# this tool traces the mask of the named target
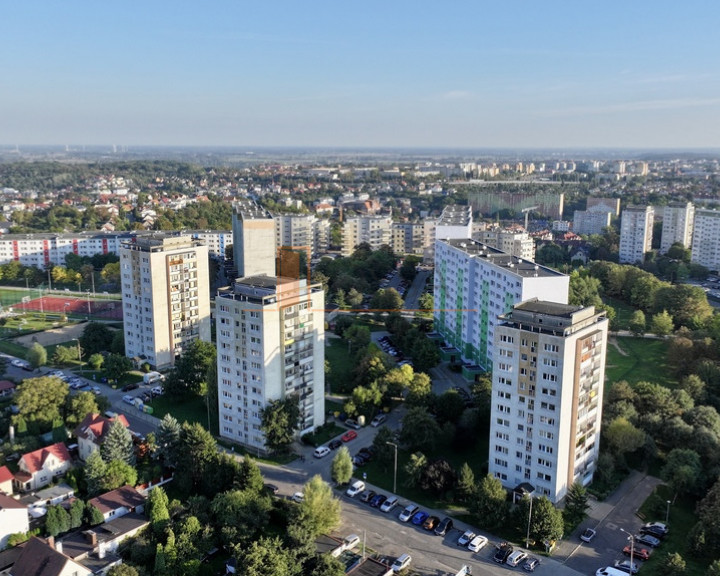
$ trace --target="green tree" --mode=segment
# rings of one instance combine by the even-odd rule
[[[59,365],[68,365],[75,361],[79,360],[78,354],[78,350],[76,346],[57,346],[53,355],[53,363]]]
[[[409,383],[407,389],[406,401],[409,406],[426,406],[428,398],[430,397],[432,389],[432,383],[429,376],[425,373],[419,372],[415,372],[412,379]]]
[[[26,354],[26,359],[31,365],[33,369],[38,369],[39,367],[47,364],[47,351],[42,345],[37,342],[34,342]]]
[[[659,567],[659,573],[663,576],[681,576],[686,573],[686,562],[679,553],[675,552],[676,553],[667,553],[666,557],[663,560]]]
[[[176,481],[173,482],[183,494],[201,494],[211,491],[211,484],[208,480],[219,472],[213,468],[218,464],[217,449],[217,444],[213,436],[198,423],[191,423],[184,422],[181,428],[178,449],[175,454],[176,462],[175,475]]]
[[[440,458],[431,462],[423,469],[420,481],[420,487],[424,490],[433,492],[437,496],[444,494],[453,488],[457,480],[457,475],[455,471],[447,460]]]
[[[110,491],[126,485],[135,486],[137,483],[137,471],[131,465],[124,461],[120,460],[112,460],[107,464],[102,482],[102,487],[103,491]]]
[[[88,525],[95,526],[104,523],[105,519],[101,511],[94,505],[88,504],[86,510],[86,518]]]
[[[530,521],[530,537],[537,542],[556,541],[561,539],[563,535],[564,527],[563,519],[561,511],[554,507],[547,497],[544,496],[534,499]],[[529,498],[525,497],[518,505],[518,518],[520,518],[520,529],[526,528],[529,510]]]
[[[645,314],[640,310],[636,310],[633,314],[631,319],[629,323],[629,328],[632,333],[637,336],[644,335],[646,328],[646,323]]]
[[[435,406],[435,411],[439,423],[450,422],[457,423],[465,410],[465,403],[463,399],[456,390],[447,390],[436,399]]]
[[[402,309],[404,303],[400,294],[393,288],[379,289],[373,296],[371,302],[371,308],[384,312],[388,312]]]
[[[298,513],[295,521],[302,524],[315,536],[329,532],[340,524],[340,501],[333,496],[331,487],[324,481],[320,475],[314,475],[305,485],[303,490],[304,498],[298,508]]]
[[[236,483],[237,487],[242,490],[248,490],[255,493],[261,493],[264,488],[264,480],[260,469],[254,459],[250,455],[245,455],[239,465]]]
[[[464,462],[460,469],[457,486],[457,496],[460,502],[464,502],[468,501],[473,496],[477,489],[477,486],[474,474],[467,462]]]
[[[208,370],[210,366],[216,362],[216,349],[214,343],[194,340],[176,362],[174,368],[166,379],[164,387],[167,394],[181,397],[193,394],[204,394],[206,390]]]
[[[490,474],[488,474],[481,479],[476,490],[469,500],[469,507],[472,513],[479,519],[482,528],[489,530],[495,529],[504,523],[508,513],[507,494],[499,479]]]
[[[601,284],[600,280],[588,274],[581,274],[581,271],[576,270],[571,273],[569,287],[570,287],[569,300],[569,304],[574,305],[591,306],[600,306],[602,302],[600,295]]]
[[[351,353],[360,351],[366,348],[369,344],[371,340],[370,331],[368,327],[360,324],[355,323],[345,330],[343,337],[348,343],[348,351]]]
[[[168,413],[163,418],[158,427],[155,435],[156,455],[162,458],[166,466],[174,466],[176,462],[177,453],[180,444],[181,426],[178,422],[172,415]]]
[[[434,417],[423,407],[412,407],[407,411],[402,420],[402,426],[400,434],[400,441],[411,450],[418,451],[431,451],[435,448],[440,432],[440,427]]]
[[[145,512],[150,522],[151,527],[156,536],[162,535],[170,520],[168,508],[169,500],[162,486],[158,486],[149,492],[146,504]]]
[[[107,576],[140,576],[136,568],[126,563],[123,563],[118,565],[114,566],[107,572]],[[160,543],[158,546],[162,546]],[[158,571],[156,574],[160,574]]]
[[[342,446],[337,452],[333,459],[331,467],[331,479],[338,484],[345,484],[349,482],[353,472],[353,466],[352,459],[346,446]]]
[[[105,358],[104,367],[105,372],[109,380],[117,381],[133,368],[132,361],[127,357],[117,354],[110,354]]]
[[[363,294],[357,290],[353,287],[348,291],[346,299],[347,302],[351,307],[355,308],[361,305],[363,300]]]
[[[124,462],[132,466],[135,464],[135,456],[132,437],[129,431],[119,419],[113,419],[109,429],[101,446],[101,453],[105,461],[109,463],[116,461]]]
[[[247,490],[231,490],[215,496],[211,505],[211,509],[222,531],[223,540],[228,544],[240,541],[247,542],[254,540],[262,531],[270,520],[270,512],[272,508],[272,501],[270,497],[264,494]]]
[[[657,336],[664,337],[671,333],[673,329],[673,318],[668,314],[666,310],[661,310],[663,311],[653,315],[651,320],[650,331]]]
[[[702,485],[703,471],[703,466],[700,457],[697,452],[691,449],[679,448],[675,448],[669,452],[666,459],[666,463],[661,472],[661,476],[671,487],[677,494],[684,495],[691,493],[700,485]]]
[[[56,505],[48,507],[46,517],[46,522],[45,526],[47,533],[51,536],[56,536],[59,534],[64,533],[70,530],[71,523],[70,516],[62,506]]]
[[[100,353],[96,353],[91,355],[88,359],[88,363],[93,370],[99,371],[104,363],[104,357]]]
[[[277,537],[272,538],[262,537],[246,546],[234,546],[234,554],[237,565],[243,567],[243,576],[296,576],[296,567],[294,559],[288,550],[283,547],[281,540]]]
[[[622,417],[615,418],[603,431],[605,439],[609,446],[613,454],[622,457],[627,453],[633,452],[644,445],[646,434],[641,430],[637,428],[626,419]]]
[[[108,327],[106,324],[98,322],[90,322],[86,324],[82,334],[79,339],[80,345],[86,356],[91,355],[105,351],[109,351],[115,331]]]
[[[30,431],[34,433],[49,431],[54,420],[61,419],[60,409],[64,404],[69,391],[68,386],[57,377],[38,377],[24,380],[17,388],[15,403],[18,407],[19,415],[26,421]]]
[[[84,469],[85,471],[85,478],[87,485],[88,496],[94,496],[102,492],[105,473],[107,466],[103,459],[99,450],[95,450],[87,457]]]
[[[298,399],[296,395],[292,395],[280,400],[276,400],[270,401],[266,407],[262,409],[261,414],[262,421],[261,428],[265,436],[265,442],[267,447],[273,452],[283,453],[288,451],[290,446],[294,439],[295,433],[298,426],[300,414]]]
[[[707,570],[705,574],[705,576],[720,576],[720,558],[719,560],[715,560],[709,565]]]
[[[585,487],[580,482],[575,482],[568,488],[564,513],[565,521],[571,526],[577,526],[587,517],[587,513],[590,508],[589,501],[589,496]]]
[[[99,413],[99,408],[97,403],[95,394],[92,392],[80,392],[75,395],[66,397],[65,410],[66,416],[65,420],[68,426],[73,427],[80,423],[88,414]]]
[[[375,457],[378,463],[382,466],[385,471],[389,470],[394,464],[395,448],[388,443],[396,444],[397,442],[393,430],[384,425],[379,428],[373,440],[373,447],[375,450]]]
[[[406,464],[404,468],[406,475],[405,483],[408,487],[413,488],[420,485],[420,480],[421,482],[423,472],[428,465],[428,461],[425,455],[419,451],[410,455],[410,459]]]
[[[70,525],[70,529],[74,529],[79,527],[82,525],[85,508],[85,503],[79,499],[75,499],[70,506],[69,511]]]
[[[314,576],[345,576],[345,567],[338,559],[328,554],[321,554],[317,553],[310,557],[306,562],[304,568],[304,573]]]

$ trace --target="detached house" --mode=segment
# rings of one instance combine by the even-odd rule
[[[94,414],[88,414],[80,424],[76,428],[74,433],[78,440],[78,452],[80,460],[85,461],[95,451],[99,449],[112,425],[113,421],[117,419],[128,429],[129,423],[124,415],[120,415],[113,418],[108,418],[96,413]]]
[[[0,468],[0,492],[9,495],[13,495],[13,479],[14,477],[11,471],[5,465]]]
[[[10,576],[91,576],[94,572],[76,562],[54,548],[54,540],[50,538],[48,542],[34,536],[23,546],[22,551],[10,571]]]
[[[4,549],[11,534],[25,532],[29,532],[29,519],[27,507],[23,504],[12,498],[4,494],[0,494],[0,550]]]
[[[72,459],[64,443],[57,443],[23,455],[18,462],[19,471],[15,474],[14,483],[17,490],[21,492],[35,491],[51,483],[54,478],[65,474],[72,464]]]
[[[133,512],[140,514],[144,511],[145,497],[133,487],[128,484],[115,490],[103,494],[88,501],[88,505],[95,506],[103,515],[106,522],[111,519],[120,517]]]

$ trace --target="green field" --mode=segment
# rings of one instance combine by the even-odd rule
[[[654,382],[670,388],[677,387],[677,380],[671,376],[667,363],[666,358],[669,341],[663,340],[628,337],[616,337],[617,347],[609,342],[606,364],[606,382],[610,384],[621,380],[625,380],[632,384],[642,381]],[[618,347],[625,353],[619,352]]]
[[[190,423],[198,423],[207,429],[208,421],[208,413],[204,398],[205,397],[195,396],[182,401],[175,401],[166,396],[160,396],[152,400],[151,405],[153,409],[153,416],[162,419],[168,412],[181,423],[186,421]],[[217,434],[217,429],[212,431]]]
[[[330,389],[332,393],[338,393],[342,385],[352,380],[353,367],[348,350],[347,344],[339,338],[332,338],[328,340],[328,344],[325,349],[325,355],[330,367],[330,374],[329,378],[330,384]]]
[[[620,300],[606,296],[603,299],[604,303],[608,304],[614,308],[616,312],[616,322],[619,330],[627,330],[631,319],[636,309]],[[649,324],[650,317],[646,317]]]

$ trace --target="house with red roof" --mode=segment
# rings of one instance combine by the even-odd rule
[[[14,382],[7,380],[2,380],[0,383],[0,397],[3,397],[11,395],[15,392],[16,386]]]
[[[93,571],[68,557],[55,547],[54,539],[49,537],[47,541],[37,537],[33,537],[24,544],[20,554],[9,572],[11,576],[92,576]]]
[[[129,428],[129,423],[124,415],[119,415],[112,418],[108,418],[98,413],[92,413],[87,415],[74,431],[74,435],[78,438],[78,450],[79,458],[84,462],[95,451],[99,449],[111,427],[113,422],[117,419],[127,428]]]
[[[0,492],[4,493],[8,495],[13,495],[13,480],[14,476],[7,466],[2,466],[0,469]]]
[[[4,549],[11,534],[29,531],[29,517],[27,507],[22,503],[4,494],[0,494],[0,550]]]
[[[14,487],[21,492],[35,491],[51,483],[54,478],[64,475],[72,464],[72,458],[64,443],[57,443],[23,455],[18,462],[19,471],[14,476]]]

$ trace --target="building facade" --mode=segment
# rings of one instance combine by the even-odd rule
[[[605,228],[611,225],[612,212],[596,210],[590,211],[585,211],[575,210],[573,217],[573,232],[577,234],[592,235],[597,235],[602,234]]]
[[[720,211],[708,209],[697,209],[695,212],[691,257],[692,262],[702,265],[712,271],[720,271]]]
[[[299,434],[311,431],[324,423],[324,357],[324,292],[320,284],[308,285],[307,281],[265,276],[239,279],[233,287],[221,290],[216,298],[218,395],[220,436],[255,450],[266,451],[265,440],[261,427],[261,411],[271,401],[284,399],[290,395],[297,395],[301,413],[299,427]]]
[[[571,485],[576,482],[586,485],[592,481],[599,453],[608,321],[603,313],[596,313],[594,307],[583,307],[532,300],[517,305],[507,314],[502,316],[495,332],[495,355],[493,367],[489,470],[508,490],[527,482],[534,486],[536,494],[547,496],[554,504],[563,499]]]
[[[457,350],[460,359],[488,370],[492,366],[493,358],[494,333],[498,316],[510,312],[515,304],[535,297],[564,304],[568,302],[569,277],[549,268],[507,254],[476,241],[455,239],[451,240],[438,240],[436,244],[434,282],[434,327],[449,346]]]
[[[660,253],[665,254],[674,243],[680,243],[686,248],[690,248],[692,241],[695,209],[692,203],[689,202],[685,203],[670,203],[664,207],[663,212],[661,242]]]
[[[392,220],[389,216],[371,215],[348,218],[345,222],[343,228],[343,233],[342,256],[346,257],[351,255],[359,244],[366,243],[375,251],[383,245],[392,246]]]
[[[148,363],[158,369],[169,368],[193,340],[211,341],[208,248],[187,236],[173,236],[157,234],[138,238],[123,244],[120,250],[120,271],[121,275],[125,344],[126,356]]]
[[[645,254],[651,250],[654,218],[654,210],[652,206],[627,206],[621,214],[621,220],[619,250],[619,262],[632,264],[644,262]]]
[[[505,253],[527,260],[534,260],[535,256],[535,243],[533,238],[525,231],[495,228],[481,231],[478,238],[482,243],[497,249]]]
[[[286,214],[274,216],[276,239],[276,247],[291,247],[308,250],[308,257],[313,258],[317,255],[318,249],[316,227],[318,219],[312,215],[307,215]]]
[[[269,212],[251,200],[244,199],[234,203],[232,219],[234,264],[237,270],[238,277],[252,276],[261,274],[270,275],[275,275],[276,249],[276,242],[275,221]]]
[[[208,230],[199,230],[187,232],[192,238],[207,246],[209,256],[217,260],[224,261],[226,256],[226,249],[233,245],[233,240],[232,231]]]

